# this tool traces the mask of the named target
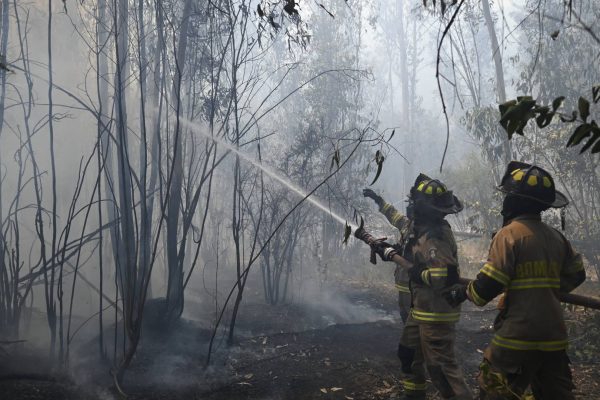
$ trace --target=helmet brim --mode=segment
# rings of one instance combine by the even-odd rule
[[[453,196],[453,204],[449,206],[442,207],[434,204],[427,204],[427,207],[445,214],[455,214],[463,210],[463,205],[461,201],[454,195]]]
[[[502,186],[497,186],[497,190],[503,193],[525,198],[536,201],[541,204],[546,205],[552,208],[562,208],[568,205],[569,201],[565,195],[559,191],[555,189],[555,200],[552,202],[547,202],[535,197],[522,194],[518,193],[508,190]]]

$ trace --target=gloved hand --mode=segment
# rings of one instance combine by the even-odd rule
[[[376,240],[371,245],[372,250],[377,254],[378,254],[383,261],[392,261],[393,256],[398,254],[395,248],[390,244],[382,240]]]
[[[422,274],[423,270],[422,266],[417,264],[410,268],[408,270],[409,279],[413,282],[420,284],[424,284],[421,273]]]
[[[441,291],[441,294],[452,307],[456,307],[462,303],[467,299],[467,286],[461,283],[457,283],[446,288]]]
[[[373,199],[377,205],[381,207],[384,203],[384,202],[383,198],[376,193],[371,189],[367,188],[366,188],[364,189],[363,190],[363,196],[366,197]]]

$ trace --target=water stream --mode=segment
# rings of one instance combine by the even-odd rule
[[[241,151],[230,143],[215,137],[209,134],[205,126],[191,121],[183,117],[180,117],[180,123],[195,132],[211,140],[229,150],[233,152],[245,161],[260,169],[267,175],[281,183],[291,191],[295,193],[301,198],[307,197],[308,193],[304,190],[278,173],[270,167],[266,166],[259,161]],[[312,195],[306,198],[309,203],[327,213],[342,225],[346,225],[347,221],[313,196]],[[49,84],[49,82],[46,78],[30,72],[31,76],[41,80]],[[357,227],[352,224],[349,224],[354,231]],[[55,83],[54,87],[58,89],[63,89]],[[158,114],[158,108],[153,111]],[[18,70],[23,71],[21,68],[15,67]]]
[[[286,187],[292,192],[296,194],[301,198],[305,197],[309,194],[304,190],[287,179],[271,168],[243,152],[233,145],[209,134],[206,126],[193,122],[183,117],[180,117],[180,123],[193,131],[211,140],[235,154],[248,163],[262,170],[267,175],[280,183]],[[345,225],[347,221],[313,196],[312,195],[306,198],[306,201],[328,214],[341,224]],[[351,225],[354,231],[355,226]]]

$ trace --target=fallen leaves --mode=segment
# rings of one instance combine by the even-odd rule
[[[320,391],[325,394],[332,392],[332,393],[337,392],[343,390],[343,388],[339,387],[333,387],[329,388],[320,388]],[[352,399],[351,397],[345,396],[346,399]]]
[[[390,386],[392,387],[386,387],[375,390],[374,394],[379,395],[386,395],[391,393],[395,390],[395,386]]]
[[[385,396],[390,394],[396,391],[397,389],[396,385],[393,385],[388,382],[389,381],[383,380],[382,383],[384,387],[375,390],[374,393],[375,394],[379,396]]]

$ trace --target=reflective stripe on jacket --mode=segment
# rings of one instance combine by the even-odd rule
[[[412,294],[413,305],[411,312],[414,319],[422,323],[454,323],[458,321],[460,316],[460,307],[452,308],[441,295],[439,291],[456,282],[458,278],[457,248],[450,226],[446,221],[430,226],[414,226],[410,220],[388,203],[384,203],[380,209],[390,223],[400,231],[400,241],[404,247],[402,256],[422,267],[420,282],[409,282],[407,270],[402,267],[397,267],[395,273],[396,286],[400,292],[409,287]]]
[[[495,336],[492,341],[493,345],[515,350],[529,350],[552,351],[564,350],[568,345],[566,327],[558,295],[560,291],[571,291],[585,279],[585,272],[581,256],[574,251],[568,241],[561,233],[542,222],[539,215],[525,215],[513,219],[496,234],[491,244],[488,259],[475,280],[468,285],[467,292],[472,301],[479,306],[483,306],[503,290],[506,294],[504,307],[496,319],[494,326]]]
[[[456,323],[460,317],[460,307],[451,307],[440,292],[447,287],[458,282],[459,274],[456,243],[450,225],[444,220],[441,224],[433,226],[418,226],[414,228],[418,239],[411,249],[415,265],[422,268],[419,281],[411,281],[413,300],[413,308],[411,312],[414,319],[422,323]]]

